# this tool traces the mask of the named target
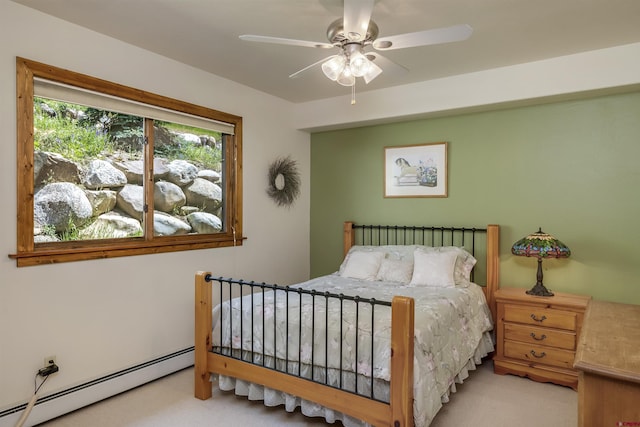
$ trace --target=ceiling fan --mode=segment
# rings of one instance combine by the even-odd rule
[[[371,18],[375,0],[344,0],[344,16],[331,23],[327,30],[328,43],[255,35],[240,35],[240,39],[248,41],[280,44],[324,49],[339,48],[340,52],[322,59],[290,75],[293,78],[320,64],[325,75],[330,79],[344,86],[355,86],[356,77],[362,77],[367,84],[383,72],[376,62],[384,66],[397,65],[378,53],[366,50],[371,47],[376,51],[382,51],[438,44],[464,40],[472,34],[473,30],[469,25],[464,24],[379,38],[379,28]]]

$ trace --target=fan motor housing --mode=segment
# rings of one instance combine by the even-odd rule
[[[327,39],[333,44],[338,44],[342,45],[348,43],[354,43],[344,34],[344,28],[343,19],[339,18],[330,24],[327,30]],[[377,24],[372,20],[370,20],[366,35],[361,41],[357,42],[363,45],[369,43],[371,43],[378,37],[379,31]]]

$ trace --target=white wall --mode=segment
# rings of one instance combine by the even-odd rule
[[[43,392],[47,394],[193,345],[193,283],[196,270],[211,270],[218,275],[286,284],[307,279],[309,272],[309,134],[294,129],[289,121],[293,108],[292,104],[32,10],[5,0],[0,0],[0,192],[3,201],[0,216],[0,293],[0,410],[26,402],[33,392],[33,377],[47,355],[55,355],[61,370],[44,385]],[[244,120],[244,228],[247,239],[242,247],[191,251],[19,268],[6,255],[16,252],[16,141],[15,56],[22,57],[242,116]],[[302,175],[301,196],[291,209],[277,207],[265,194],[268,163],[282,155],[291,155],[299,164]]]

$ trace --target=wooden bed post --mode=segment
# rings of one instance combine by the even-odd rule
[[[355,236],[353,232],[353,222],[348,221],[344,222],[343,245],[343,257],[346,256],[349,250],[354,244],[355,240]]]
[[[487,271],[486,294],[487,300],[492,316],[493,321],[496,322],[496,312],[495,293],[499,287],[499,226],[494,224],[487,225]]]
[[[199,399],[204,400],[211,398],[212,394],[212,384],[210,378],[210,373],[207,364],[208,353],[211,348],[212,342],[212,284],[206,281],[206,276],[211,273],[199,271],[195,277],[195,310],[194,363],[194,396]]]
[[[415,315],[413,298],[401,296],[395,296],[392,301],[391,340],[391,370],[390,391],[391,415],[390,426],[413,427],[414,423],[413,416],[413,396],[414,374],[413,368],[414,354],[414,332],[408,333],[406,331],[414,331]]]

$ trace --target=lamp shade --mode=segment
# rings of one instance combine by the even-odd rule
[[[352,73],[349,65],[345,65],[345,66],[339,75],[336,81],[340,84],[344,86],[353,86],[355,83],[355,77]]]
[[[530,234],[514,243],[511,250],[513,255],[522,256],[544,258],[566,258],[570,256],[571,252],[569,248],[563,243],[553,236],[544,232],[540,228],[538,232]]]
[[[350,63],[349,63],[352,74],[356,77],[363,77],[367,72],[369,68],[371,63],[361,51],[357,51],[350,56]]]
[[[515,256],[536,257],[538,260],[538,266],[535,287],[525,292],[531,295],[548,297],[555,295],[543,285],[543,281],[542,258],[566,258],[570,256],[571,252],[568,247],[552,235],[545,233],[539,228],[538,232],[533,233],[519,240],[513,244],[511,251]]]
[[[374,79],[380,74],[382,73],[382,69],[372,62],[370,62],[367,72],[363,75],[366,84],[367,84]]]
[[[346,57],[343,55],[336,55],[325,62],[321,65],[322,70],[327,77],[332,80],[336,81],[345,68],[346,61]]]
[[[342,47],[343,52],[337,55],[332,56],[322,63],[321,68],[326,77],[344,86],[354,87],[357,78],[362,77],[367,85],[369,83],[382,73],[382,69],[373,62],[375,55],[365,55],[362,43],[347,43]]]

